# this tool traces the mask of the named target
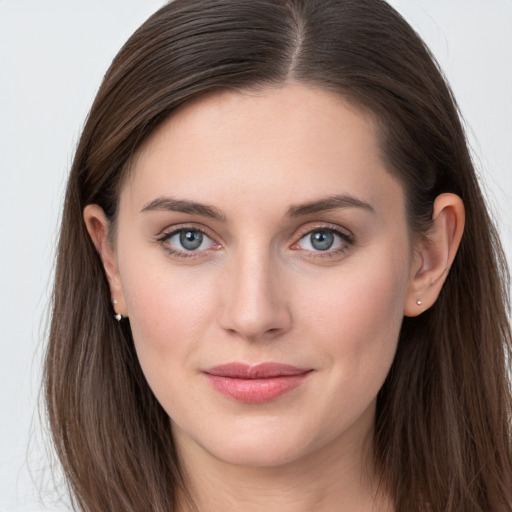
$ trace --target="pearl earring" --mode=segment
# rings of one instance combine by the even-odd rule
[[[112,299],[112,303],[114,308],[114,317],[118,322],[122,320],[123,316],[115,311],[115,306],[119,303],[114,299]]]
[[[424,303],[422,301],[418,299],[416,302],[417,305],[420,306]]]

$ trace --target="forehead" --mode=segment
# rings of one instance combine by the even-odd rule
[[[121,196],[128,196],[139,205],[159,195],[182,196],[205,202],[217,201],[227,204],[237,198],[259,197],[269,205],[278,192],[283,200],[294,203],[308,200],[313,196],[346,193],[365,196],[365,200],[376,201],[390,185],[401,193],[401,188],[386,170],[380,154],[376,124],[373,118],[332,92],[295,84],[252,91],[211,93],[187,104],[165,121],[145,142],[139,151],[132,167],[132,174]]]

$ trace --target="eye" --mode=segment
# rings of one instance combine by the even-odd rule
[[[163,245],[167,251],[174,255],[191,256],[191,253],[198,253],[205,250],[212,249],[218,249],[220,246],[201,230],[194,228],[181,228],[165,234],[157,240]]]
[[[304,234],[292,248],[293,249],[300,249],[311,252],[324,253],[329,253],[329,254],[341,252],[347,249],[347,247],[353,243],[352,237],[348,234],[337,230],[333,228],[322,227],[311,230]]]

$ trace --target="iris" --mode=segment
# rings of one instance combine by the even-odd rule
[[[310,238],[311,246],[320,251],[324,251],[330,249],[334,242],[334,235],[332,232],[324,231],[318,231],[311,233]]]
[[[184,249],[189,250],[194,250],[200,247],[203,241],[203,235],[201,232],[188,230],[186,232],[185,230],[180,232],[180,236],[179,237],[180,243]]]

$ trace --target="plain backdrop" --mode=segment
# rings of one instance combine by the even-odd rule
[[[103,75],[116,52],[135,29],[164,2],[157,0],[0,0],[0,337],[0,512],[67,510],[66,504],[56,504],[43,435],[37,413],[41,355],[44,349],[46,310],[49,294],[57,228],[66,177],[83,122]],[[502,235],[508,258],[512,259],[512,0],[392,0],[392,4],[405,16],[433,50],[454,90],[461,109],[483,186]],[[39,494],[45,499],[46,506],[39,501]]]

